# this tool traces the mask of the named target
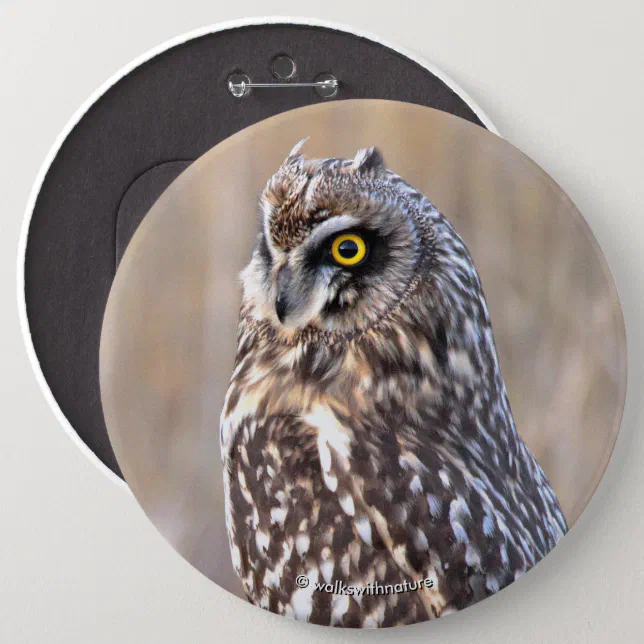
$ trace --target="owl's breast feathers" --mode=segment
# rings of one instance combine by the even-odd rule
[[[568,528],[557,500],[543,472],[515,428],[499,368],[483,295],[451,301],[437,295],[449,291],[429,278],[419,283],[413,305],[405,306],[374,328],[343,342],[301,339],[289,345],[280,343],[269,330],[242,312],[237,361],[222,415],[221,438],[226,480],[227,522],[233,561],[250,601],[272,611],[317,623],[357,627],[384,626],[421,621],[470,605],[509,584],[548,553]],[[326,592],[315,585],[338,583],[335,590],[351,585],[373,592]],[[432,578],[430,588],[395,592],[401,586]],[[301,589],[295,580],[304,574],[310,585]],[[445,278],[465,282],[456,270]]]

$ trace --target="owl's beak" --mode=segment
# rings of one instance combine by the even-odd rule
[[[276,314],[278,319],[280,323],[284,323],[287,311],[287,307],[285,298],[278,294],[275,304]]]
[[[276,290],[275,307],[276,317],[283,326],[289,328],[296,328],[304,326],[310,322],[315,316],[324,303],[325,289],[317,288],[314,279],[309,279],[305,276],[300,275],[287,263],[280,268],[274,276],[275,292]]]
[[[276,284],[277,288],[277,295],[275,305],[276,314],[279,322],[283,324],[290,311],[293,309],[291,287],[292,272],[289,266],[285,265],[280,270],[277,276]]]

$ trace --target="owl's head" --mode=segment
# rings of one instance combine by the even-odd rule
[[[402,205],[392,172],[385,169],[382,155],[375,147],[359,150],[353,160],[331,159],[305,159],[300,152],[303,141],[296,145],[278,170],[269,180],[260,198],[262,226],[251,262],[242,274],[245,303],[254,318],[267,322],[280,333],[290,335],[307,328],[348,333],[368,328],[398,302],[413,278],[423,253],[421,234],[414,219]]]

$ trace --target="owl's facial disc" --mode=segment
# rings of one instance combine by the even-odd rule
[[[287,251],[273,247],[262,232],[252,261],[242,275],[246,300],[252,307],[255,317],[268,321],[277,330],[282,330],[288,335],[306,327],[328,331],[353,332],[371,326],[395,305],[413,278],[419,255],[416,230],[403,215],[391,215],[399,220],[399,225],[383,229],[374,227],[372,222],[357,219],[349,215],[337,215],[320,224],[298,245]]]

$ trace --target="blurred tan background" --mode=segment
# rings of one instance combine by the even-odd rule
[[[503,372],[519,431],[544,467],[571,525],[581,513],[604,471],[618,432],[625,392],[626,365],[623,320],[613,281],[594,239],[575,207],[544,172],[504,140],[460,119],[427,108],[400,103],[362,100],[328,103],[283,114],[249,128],[217,146],[185,171],[158,201],[137,232],[121,263],[106,311],[101,348],[101,388],[107,426],[120,465],[132,492],[161,533],[199,570],[230,591],[241,594],[230,563],[224,525],[222,477],[218,441],[219,414],[234,359],[239,293],[238,273],[249,259],[257,230],[257,195],[265,183],[297,140],[310,135],[306,155],[352,157],[358,148],[376,144],[382,149],[388,167],[426,194],[450,220],[465,240],[480,273],[488,301]]]

